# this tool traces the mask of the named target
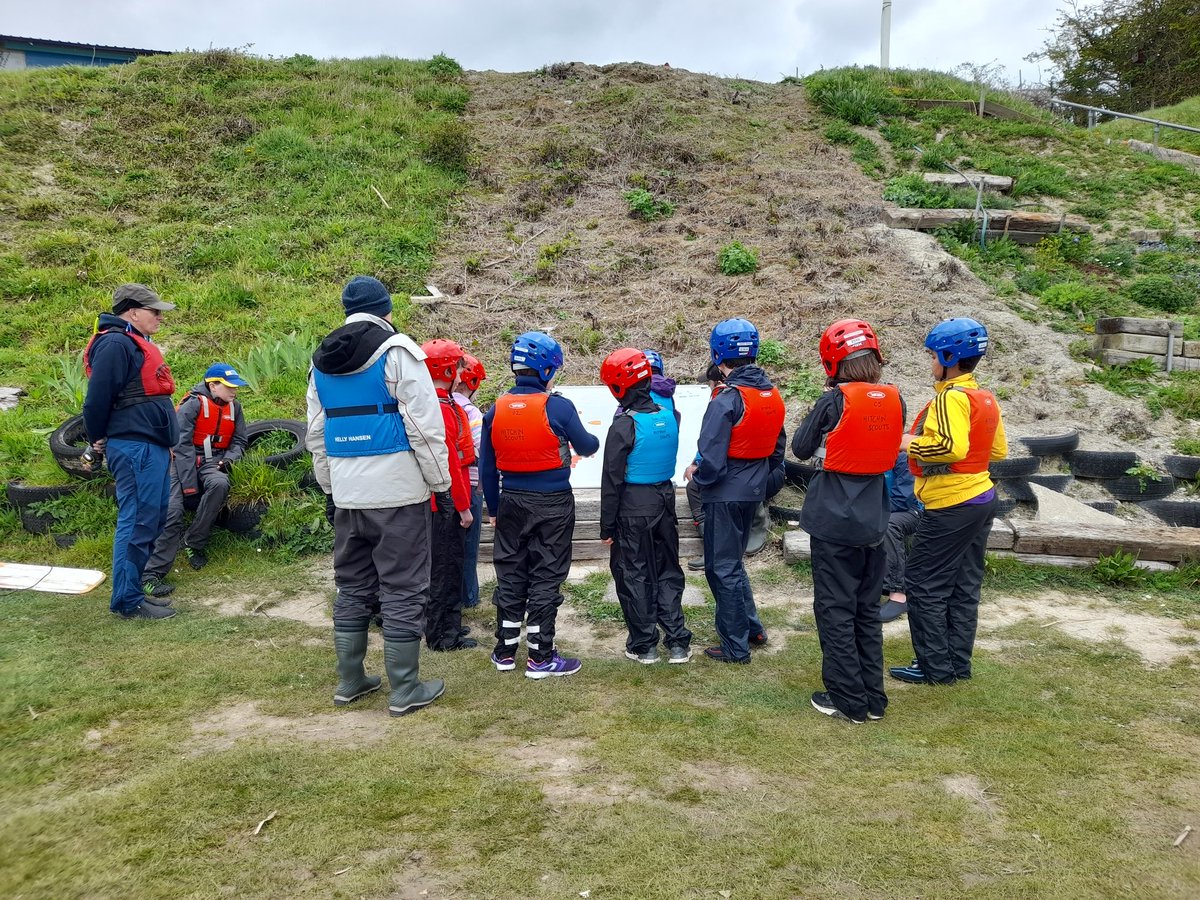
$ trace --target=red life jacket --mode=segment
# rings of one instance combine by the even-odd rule
[[[721,389],[736,389],[742,397],[744,408],[743,416],[732,428],[728,453],[730,459],[762,459],[772,456],[785,418],[785,405],[777,388],[762,389],[743,385],[725,385]]]
[[[449,395],[442,397],[439,393],[439,401],[449,406],[454,412],[458,427],[455,445],[459,465],[468,466],[477,462],[469,420],[465,411]]]
[[[211,459],[213,450],[222,451],[228,449],[234,436],[236,417],[235,405],[233,402],[223,405],[217,403],[205,394],[189,392],[180,403],[177,410],[192,397],[198,398],[200,405],[200,409],[195,421],[193,435],[193,443],[196,448],[203,448],[203,456],[197,455],[197,465],[201,465],[203,460]]]
[[[822,459],[822,468],[827,471],[858,475],[880,475],[892,469],[898,456],[903,429],[903,408],[898,389],[893,385],[862,382],[851,382],[838,385],[843,397],[843,409],[840,421],[825,437],[817,456]]]
[[[954,463],[922,465],[909,456],[909,470],[915,477],[927,477],[931,475],[951,473],[978,474],[988,470],[995,434],[999,426],[1000,416],[999,408],[992,393],[981,389],[957,387],[947,389],[960,391],[967,395],[969,402],[969,425],[968,452],[965,458]],[[929,409],[934,401],[930,400],[915,420],[910,433],[919,435],[923,429]]]
[[[507,393],[497,400],[490,431],[490,436],[496,459],[497,470],[511,472],[538,472],[570,467],[571,458],[567,441],[552,430],[545,410],[550,395],[546,393],[524,394]]]
[[[114,326],[94,333],[85,348],[83,355],[85,374],[89,379],[92,372],[90,354],[93,344],[100,335],[112,332],[123,334],[132,340],[143,355],[143,362],[138,375],[130,380],[117,396],[113,408],[120,409],[161,396],[170,396],[175,391],[175,383],[159,347],[132,328],[123,329]]]

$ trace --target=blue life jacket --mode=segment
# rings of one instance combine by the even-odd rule
[[[673,398],[653,391],[651,391],[651,399],[658,405],[668,410],[673,413],[675,409],[674,405]]]
[[[635,484],[655,484],[672,479],[675,472],[679,438],[678,425],[673,410],[660,402],[660,409],[654,413],[640,413],[629,411],[625,414],[633,417],[635,428],[634,446],[627,459],[625,482]]]
[[[361,372],[343,375],[330,375],[314,369],[314,383],[326,416],[324,436],[326,452],[332,457],[353,457],[382,455],[411,450],[398,405],[388,389],[385,377],[386,357],[385,351],[374,364]]]

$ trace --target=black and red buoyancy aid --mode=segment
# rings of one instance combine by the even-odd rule
[[[178,409],[192,397],[199,400],[200,408],[194,424],[193,443],[196,448],[203,450],[203,459],[212,459],[212,451],[222,451],[228,449],[233,439],[236,422],[235,402],[221,404],[202,393],[196,392],[189,392],[180,403]],[[199,466],[202,462],[202,458],[199,454],[196,461]]]
[[[909,455],[909,471],[916,477],[927,477],[931,475],[952,473],[976,474],[988,471],[991,451],[1000,419],[999,407],[990,391],[955,386],[947,389],[966,393],[969,403],[969,429],[968,452],[965,458],[956,462],[945,464],[937,463],[923,466]],[[926,418],[935,399],[928,402],[914,422],[909,432],[919,436],[924,428]]]
[[[728,453],[730,459],[761,459],[769,457],[774,453],[786,413],[784,402],[778,389],[774,387],[767,389],[741,385],[725,385],[717,390],[730,389],[737,390],[743,399],[744,411],[742,417],[732,428]]]
[[[497,469],[503,472],[538,472],[570,467],[571,459],[568,443],[551,429],[546,406],[550,396],[546,393],[520,394],[507,393],[496,400],[490,433]]]
[[[859,382],[838,384],[843,397],[843,411],[838,424],[825,436],[822,447],[816,454],[826,471],[857,475],[879,475],[891,470],[896,462],[903,432],[903,406],[898,389],[894,385]]]
[[[85,348],[83,355],[85,375],[90,378],[92,371],[90,356],[92,346],[100,335],[110,333],[120,333],[131,339],[143,356],[142,364],[137,376],[131,379],[117,396],[113,408],[120,409],[161,396],[170,396],[175,391],[175,382],[159,347],[131,327],[119,328],[114,326],[95,332]]]
[[[454,400],[448,396],[442,397],[439,392],[439,402],[448,405],[454,412],[458,427],[455,445],[459,465],[466,466],[475,464],[476,456],[470,423],[465,410]]]

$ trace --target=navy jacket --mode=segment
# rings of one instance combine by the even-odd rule
[[[728,451],[733,426],[744,414],[744,403],[739,392],[734,390],[723,390],[708,404],[702,421],[698,444],[699,467],[692,478],[701,490],[704,502],[764,501],[779,491],[784,481],[783,465],[786,446],[786,431],[781,426],[774,450],[769,458],[757,460],[728,459]],[[762,389],[774,387],[763,370],[755,365],[746,365],[733,370],[724,382],[729,386],[740,385]]]
[[[844,546],[873,546],[882,541],[887,529],[890,510],[886,475],[854,475],[827,471],[820,469],[812,478],[807,488],[800,518],[801,527],[815,538]],[[792,452],[800,460],[810,459],[821,444],[823,437],[840,423],[844,407],[844,396],[840,390],[828,390],[818,398],[813,408],[793,436]]]
[[[179,428],[172,397],[168,396],[154,397],[118,410],[113,408],[117,396],[131,380],[139,379],[144,356],[132,339],[121,333],[107,332],[98,336],[90,347],[90,364],[92,368],[83,407],[83,414],[89,442],[104,438],[152,443],[165,447],[174,447],[179,438]],[[99,317],[98,328],[118,327],[124,330],[128,322],[110,313],[104,313]]]
[[[546,411],[552,431],[567,440],[575,453],[581,456],[591,456],[598,451],[601,441],[584,428],[573,402],[559,395],[552,395],[547,402]],[[500,473],[497,469],[490,433],[495,411],[495,406],[483,415],[479,466],[480,476],[489,515],[494,516],[498,513],[500,494]],[[561,468],[546,471],[529,473],[504,473],[504,490],[551,493],[571,490],[570,480],[571,468]],[[544,393],[546,388],[534,376],[516,376],[516,386],[507,393],[518,395]]]
[[[906,452],[901,449],[895,465],[891,471],[885,474],[888,487],[890,509],[892,513],[920,510],[920,504],[915,497],[914,488],[915,480],[908,466],[908,457]]]

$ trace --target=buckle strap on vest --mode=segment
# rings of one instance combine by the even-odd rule
[[[326,418],[334,418],[380,414],[392,414],[400,412],[398,403],[391,403],[380,403],[372,405],[367,405],[329,408],[325,409]]]

